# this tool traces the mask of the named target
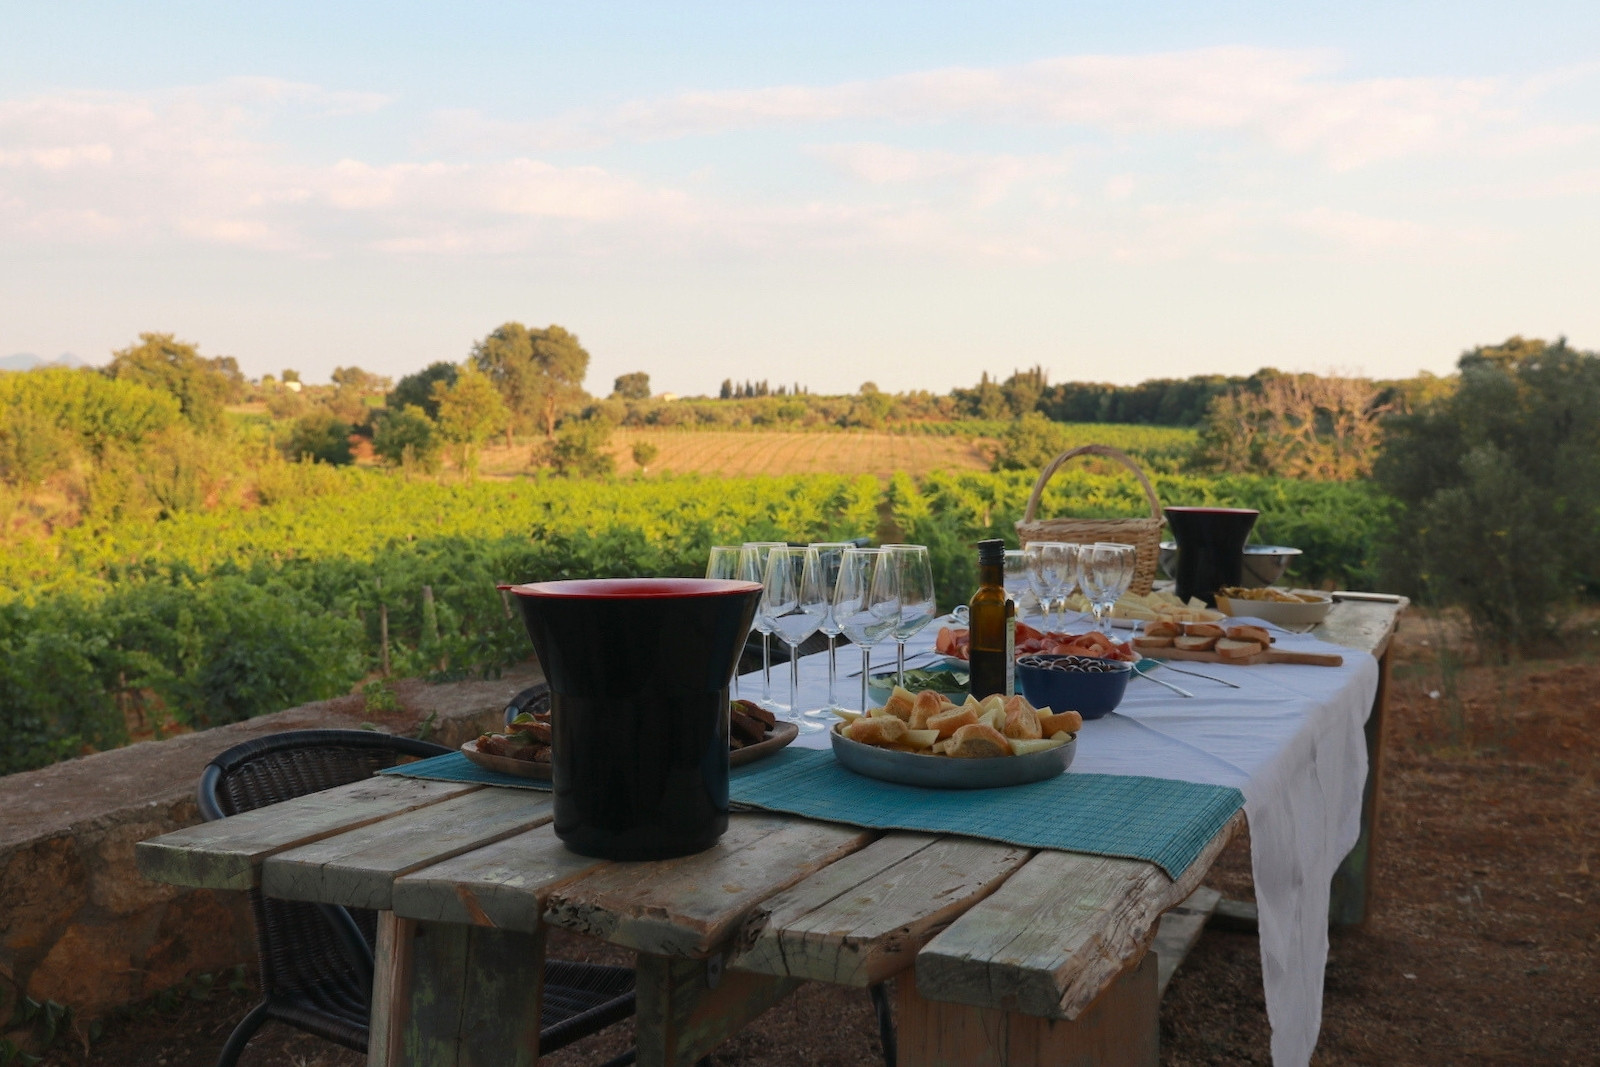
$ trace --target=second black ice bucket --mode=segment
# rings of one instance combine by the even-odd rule
[[[596,579],[537,583],[511,587],[552,692],[554,831],[570,849],[583,855],[622,860],[660,859],[696,853],[713,845],[728,825],[728,687],[735,660],[745,643],[762,590],[758,583],[699,579]]]

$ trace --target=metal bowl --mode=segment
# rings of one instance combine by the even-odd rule
[[[1293,559],[1302,554],[1302,550],[1290,547],[1265,545],[1247,545],[1244,551],[1240,586],[1247,588],[1263,588],[1271,585],[1282,577]],[[1177,545],[1175,541],[1162,541],[1159,546],[1159,565],[1169,579],[1176,579]]]

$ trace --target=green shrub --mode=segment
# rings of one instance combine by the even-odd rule
[[[1465,607],[1486,649],[1530,648],[1552,637],[1580,590],[1595,591],[1600,579],[1600,356],[1517,336],[1500,346],[1476,349],[1460,358],[1460,387],[1414,414],[1391,420],[1375,474],[1395,500],[1393,536],[1385,543],[1384,570],[1395,587],[1429,601]]]

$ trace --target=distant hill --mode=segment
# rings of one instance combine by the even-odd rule
[[[90,365],[71,353],[64,353],[52,360],[46,360],[32,353],[18,353],[0,358],[0,370],[28,370],[40,365],[53,365],[71,367],[81,367]]]

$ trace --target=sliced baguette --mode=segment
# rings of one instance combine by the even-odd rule
[[[1265,647],[1272,643],[1272,638],[1269,632],[1261,627],[1247,624],[1229,627],[1226,634],[1228,638],[1241,641],[1253,641]]]
[[[1187,651],[1208,651],[1218,642],[1218,635],[1207,635],[1203,636],[1185,635],[1174,639],[1173,644],[1176,648]]]
[[[955,758],[992,758],[1012,755],[1012,750],[1008,740],[999,732],[981,723],[960,727],[946,743],[946,754]]]
[[[1226,635],[1223,627],[1210,623],[1185,623],[1184,628],[1184,635],[1190,637],[1201,637],[1220,638]],[[1186,647],[1180,645],[1177,647]]]
[[[1138,650],[1167,648],[1173,646],[1175,638],[1171,636],[1151,636],[1135,638],[1133,642],[1133,647]]]
[[[1151,638],[1174,637],[1179,635],[1182,631],[1180,624],[1172,621],[1162,620],[1151,623],[1145,630],[1146,636]]]
[[[1231,660],[1247,658],[1262,652],[1265,646],[1257,642],[1224,638],[1216,642],[1215,651],[1222,658]]]

